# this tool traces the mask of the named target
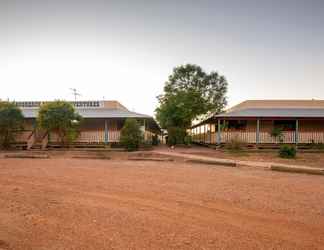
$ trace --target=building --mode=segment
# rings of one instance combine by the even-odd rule
[[[206,144],[223,144],[235,139],[248,144],[275,144],[279,143],[296,144],[324,143],[324,100],[247,100],[229,109],[225,112],[218,115],[214,115],[207,119],[195,125],[191,129],[192,136],[194,142]],[[275,138],[273,130],[281,131],[281,136]]]
[[[80,126],[80,132],[77,139],[74,142],[75,145],[86,145],[84,146],[92,145],[99,146],[101,145],[118,144],[120,137],[120,132],[126,119],[129,118],[136,118],[140,124],[144,134],[144,139],[147,141],[151,141],[153,135],[160,135],[160,128],[154,119],[150,116],[129,111],[129,110],[117,101],[78,101],[74,102],[70,102],[75,106],[76,111],[84,118]],[[16,106],[20,107],[25,118],[24,127],[23,131],[19,132],[16,137],[16,145],[25,145],[28,149],[38,146],[42,148],[59,145],[59,139],[56,133],[48,133],[44,131],[40,131],[37,127],[36,120],[39,108],[44,102],[16,102]]]

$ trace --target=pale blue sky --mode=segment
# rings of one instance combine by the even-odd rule
[[[84,1],[58,0],[54,1],[0,0],[0,98],[7,98],[19,100],[72,99],[69,88],[76,87],[82,94],[81,99],[117,99],[130,109],[143,113],[152,114],[157,104],[156,96],[162,92],[163,86],[174,66],[186,63],[198,64],[208,71],[215,70],[227,77],[229,84],[228,98],[230,106],[246,99],[280,98],[291,99],[324,99],[324,0],[248,1],[108,1]]]

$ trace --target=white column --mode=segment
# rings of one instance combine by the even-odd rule
[[[221,143],[221,122],[219,118],[218,120],[218,126],[217,130],[218,128],[217,135],[217,144],[220,145]]]
[[[109,142],[109,137],[108,124],[106,119],[105,122],[105,144],[108,144]]]
[[[296,120],[296,127],[295,134],[295,138],[296,148],[298,144],[299,134],[299,122],[297,118]]]
[[[256,134],[256,144],[259,144],[260,140],[260,119],[257,119]]]

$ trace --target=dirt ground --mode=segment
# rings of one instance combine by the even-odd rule
[[[324,177],[299,174],[273,172],[262,169],[244,167],[234,168],[186,163],[182,161],[169,162],[129,161],[125,158],[106,160],[84,159],[74,159],[67,157],[53,157],[49,159],[0,159],[0,249],[324,249]]]
[[[250,151],[243,152],[237,153],[233,153],[223,150],[217,150],[201,146],[192,146],[191,148],[177,147],[176,146],[173,150],[165,146],[156,148],[156,150],[161,151],[173,152],[187,154],[191,154],[218,158],[240,160],[252,161],[267,162],[271,162],[287,164],[296,165],[302,165],[306,166],[324,168],[324,151],[320,151],[315,153],[310,153],[298,152],[296,159],[284,159],[279,157],[277,150],[272,150],[267,152],[260,150],[260,152]]]

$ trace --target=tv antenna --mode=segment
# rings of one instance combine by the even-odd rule
[[[77,90],[76,88],[70,88],[70,91],[71,89],[73,96],[74,94],[75,103],[77,100],[77,96],[81,96],[81,95]]]

